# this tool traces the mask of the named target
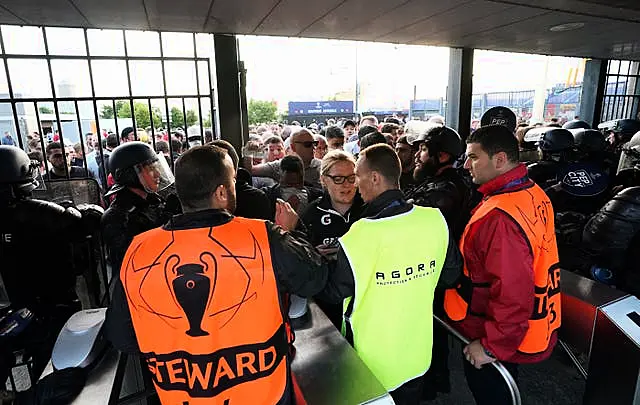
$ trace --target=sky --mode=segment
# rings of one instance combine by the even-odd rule
[[[247,70],[247,98],[276,101],[279,111],[286,111],[288,101],[354,100],[357,81],[360,95],[358,107],[363,110],[405,109],[412,98],[445,98],[448,78],[449,48],[331,40],[271,37],[239,36],[240,56]],[[498,91],[527,90],[566,82],[571,69],[582,69],[583,61],[579,59],[483,51],[476,51],[474,63],[474,93]],[[8,62],[14,93],[30,97],[52,97],[46,61],[38,56],[45,54],[41,28],[34,27],[1,26],[7,53],[32,54],[34,59],[12,59]],[[91,97],[91,86],[88,61],[84,60],[63,60],[54,58],[51,63],[57,95],[71,97]],[[128,95],[127,70],[123,60],[95,60],[91,63],[97,96],[120,97]],[[158,96],[163,94],[162,67],[159,61],[131,61],[130,71],[133,96]],[[198,93],[195,64],[187,61],[167,61],[165,65],[168,95],[194,95]],[[64,55],[86,55],[83,31],[79,29],[46,28],[50,53]],[[120,57],[125,53],[122,30],[88,30],[90,53],[94,55]],[[125,31],[128,55],[150,57],[160,56],[160,40],[157,32]],[[194,57],[194,49],[191,34],[165,33],[161,44],[165,56]],[[213,40],[211,34],[196,34],[196,52],[199,57],[209,58],[213,56]],[[201,62],[198,70],[201,94],[208,94],[211,80],[215,79],[215,63],[210,59],[211,79],[207,73],[207,62]],[[0,60],[0,93],[9,93],[4,67]],[[583,77],[580,70],[578,81]]]
[[[417,99],[445,97],[448,79],[449,48],[331,40],[241,36],[239,40],[241,57],[247,69],[247,97],[265,100],[275,100],[281,110],[285,109],[288,101],[316,101],[339,94],[339,99],[354,100],[356,76],[361,88],[360,108],[364,109],[387,108],[408,108],[409,101],[414,97],[414,87]],[[474,62],[474,93],[533,89],[543,84],[547,89],[558,83],[566,83],[571,68],[580,70],[578,82],[583,78],[582,59],[476,50]],[[547,74],[544,78],[545,66],[548,62]]]

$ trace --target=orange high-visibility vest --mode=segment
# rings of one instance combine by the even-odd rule
[[[494,209],[498,209],[506,213],[518,223],[526,237],[533,254],[533,267],[535,287],[534,308],[529,321],[529,328],[518,350],[523,353],[532,354],[544,352],[547,348],[552,334],[561,325],[561,308],[559,259],[554,226],[554,213],[550,200],[541,188],[535,184],[531,187],[510,193],[493,195],[484,200],[475,212],[466,227],[460,242],[460,250],[464,254],[465,239],[475,237],[470,232],[471,226]],[[458,286],[445,292],[445,312],[454,321],[462,321],[468,314],[474,288],[488,288],[488,286],[473,284],[473,278],[465,263],[462,280]]]
[[[161,401],[164,405],[201,404],[231,405],[250,404],[274,405],[289,391],[288,339],[275,275],[272,264],[265,221],[236,218],[225,224],[214,227],[170,231],[158,228],[137,236],[128,249],[121,270],[121,278],[125,290],[138,343],[150,370]]]

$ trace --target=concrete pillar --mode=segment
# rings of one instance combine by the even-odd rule
[[[241,84],[241,68],[238,58],[238,47],[235,35],[221,34],[214,34],[214,42],[217,84],[218,108],[220,138],[226,140],[232,144],[239,154],[248,136],[248,132],[244,133],[244,128],[248,128],[246,108],[243,112],[241,92],[244,92],[244,88]]]
[[[465,139],[469,136],[471,124],[473,66],[474,50],[469,48],[450,48],[449,73],[447,93],[446,125],[457,130],[462,138]]]
[[[581,100],[579,114],[580,119],[585,121],[590,124],[595,129],[600,122],[602,110],[603,100],[605,92],[607,67],[608,61],[606,60],[593,59],[586,62],[582,89],[581,94]]]

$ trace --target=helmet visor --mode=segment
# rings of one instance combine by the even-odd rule
[[[168,187],[174,183],[174,177],[164,156],[162,153],[158,153],[156,160],[139,164],[134,166],[136,172],[140,183],[148,193],[156,193]]]
[[[636,165],[640,164],[640,145],[631,147],[625,146],[622,151],[620,159],[617,173],[620,173],[622,170],[634,168]]]

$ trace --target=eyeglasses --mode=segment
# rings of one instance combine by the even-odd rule
[[[298,144],[302,144],[304,148],[308,148],[315,147],[319,144],[319,141],[295,141],[294,143]]]
[[[347,180],[350,184],[354,184],[356,180],[356,177],[354,173],[353,175],[345,176],[339,176],[323,175],[326,177],[330,178],[334,183],[338,185],[343,184]]]

